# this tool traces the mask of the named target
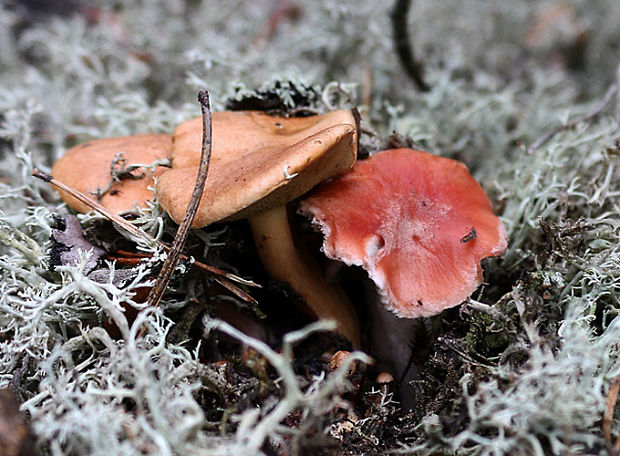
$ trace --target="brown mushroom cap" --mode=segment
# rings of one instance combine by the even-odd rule
[[[326,282],[316,267],[296,247],[287,217],[286,203],[306,192],[319,183],[350,168],[355,161],[357,152],[357,131],[355,118],[350,111],[336,111],[324,115],[301,118],[287,118],[273,117],[260,112],[219,112],[212,115],[212,143],[210,167],[203,195],[192,226],[198,228],[223,219],[249,218],[254,238],[260,258],[271,277],[288,284],[302,300],[301,307],[314,317],[334,319],[337,323],[339,332],[357,346],[360,341],[356,312],[342,291]],[[179,125],[175,132],[173,142],[172,170],[162,175],[157,184],[157,196],[163,207],[177,223],[183,218],[196,180],[201,147],[202,125],[198,118]]]
[[[194,229],[222,219],[239,219],[285,203],[308,191],[317,184],[351,167],[355,161],[357,148],[357,137],[355,121],[351,112],[342,110],[319,116],[295,118],[273,117],[261,112],[215,112],[212,118],[213,143],[209,175],[201,202],[193,224]],[[201,120],[196,118],[179,125],[174,133],[172,159],[173,169],[160,177],[157,184],[157,196],[162,206],[177,223],[183,218],[195,183],[200,156],[202,128]]]
[[[149,165],[157,160],[169,157],[172,147],[172,136],[164,134],[146,134],[132,136],[92,140],[69,149],[52,167],[52,174],[54,178],[83,193],[92,195],[98,191],[107,187],[111,180],[110,167],[117,153],[121,153],[126,161],[125,165],[140,164]],[[154,199],[154,192],[148,188],[154,186],[153,178],[162,174],[167,168],[159,166],[153,173],[139,169],[131,173],[135,176],[145,173],[144,177],[139,179],[126,179],[113,183],[108,192],[101,197],[100,203],[112,212],[119,213],[131,210],[132,208],[145,206],[146,201]],[[60,197],[74,210],[84,213],[91,210],[88,206],[60,190]]]
[[[483,280],[480,262],[483,258],[502,254],[507,244],[506,230],[499,218],[493,214],[491,204],[482,188],[470,174],[465,165],[457,161],[432,155],[426,152],[407,149],[394,149],[377,153],[366,160],[357,162],[351,170],[320,187],[301,203],[300,212],[312,217],[324,235],[323,249],[328,257],[340,260],[350,265],[359,265],[366,269],[378,288],[385,305],[398,316],[410,318],[435,315],[445,309],[459,304],[469,296]]]

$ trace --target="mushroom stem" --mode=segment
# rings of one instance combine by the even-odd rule
[[[401,406],[404,410],[412,410],[415,404],[415,394],[410,382],[418,377],[418,369],[412,361],[412,353],[416,348],[415,343],[416,335],[422,323],[417,319],[409,319],[397,317],[394,313],[388,310],[375,298],[369,307],[371,323],[370,336],[371,347],[373,348],[372,355],[377,361],[380,368],[388,370],[394,375],[398,389]]]
[[[294,291],[299,294],[307,308],[308,313],[317,318],[335,320],[338,326],[337,331],[353,343],[354,348],[358,348],[360,341],[358,317],[351,303],[341,289],[328,283],[321,274],[317,266],[296,248],[292,234],[285,204],[249,217],[255,243],[262,262],[269,275],[275,279],[289,284]]]

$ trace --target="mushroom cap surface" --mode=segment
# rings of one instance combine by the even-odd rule
[[[85,194],[92,195],[105,188],[111,181],[111,165],[117,153],[121,153],[126,161],[125,165],[140,164],[148,165],[160,159],[168,158],[172,148],[172,136],[164,134],[147,134],[130,136],[92,140],[69,149],[53,166],[51,171],[54,178]],[[147,187],[154,187],[153,176],[160,176],[167,168],[159,166],[151,173],[140,168],[131,173],[135,176],[145,173],[144,177],[139,179],[126,179],[113,183],[108,192],[100,198],[100,203],[110,211],[116,213],[128,211],[136,207],[145,207],[146,201],[154,199],[154,192]],[[63,191],[59,191],[61,197],[70,207],[79,212],[85,213],[91,210],[88,206]]]
[[[436,315],[445,309],[459,304],[469,297],[482,281],[481,259],[501,254],[507,246],[506,230],[499,218],[493,214],[490,202],[482,188],[470,174],[466,166],[457,161],[432,155],[426,152],[407,149],[394,149],[380,152],[365,160],[357,162],[350,171],[319,187],[301,203],[300,212],[312,218],[324,234],[323,248],[327,257],[365,268],[378,288],[382,300],[386,307],[400,317],[413,318]]]
[[[317,184],[350,168],[356,159],[357,147],[357,132],[352,112],[341,110],[318,116],[291,118],[272,117],[262,112],[215,112],[212,117],[212,147],[210,167],[203,195],[192,227],[198,228],[223,219],[239,219],[285,203],[305,193]],[[156,192],[161,205],[177,223],[183,218],[195,184],[202,143],[202,122],[199,117],[180,124],[175,131],[173,138],[172,169],[159,178]]]

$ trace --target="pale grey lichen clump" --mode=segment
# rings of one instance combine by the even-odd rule
[[[143,132],[170,132],[178,122],[199,114],[194,98],[198,88],[210,89],[216,110],[223,107],[227,98],[284,80],[325,89],[316,109],[363,103],[364,147],[381,147],[393,129],[433,152],[463,160],[489,193],[509,232],[509,248],[501,258],[486,263],[489,284],[465,312],[481,313],[490,326],[502,328],[506,345],[489,359],[465,358],[457,397],[463,408],[399,421],[409,432],[389,447],[371,439],[375,453],[390,449],[406,454],[596,454],[607,451],[600,425],[611,380],[619,375],[620,217],[619,126],[613,99],[597,117],[559,133],[528,155],[526,150],[541,134],[591,110],[614,80],[620,55],[620,29],[615,0],[568,1],[588,35],[581,68],[569,69],[560,51],[570,45],[563,33],[551,31],[535,48],[527,48],[524,37],[535,13],[552,3],[467,0],[462,2],[414,1],[410,21],[417,57],[425,64],[430,93],[419,93],[403,73],[391,48],[388,2],[320,0],[300,3],[300,17],[283,21],[268,41],[256,40],[267,21],[272,1],[195,2],[191,1],[110,1],[90,2],[115,13],[90,26],[83,15],[35,17],[0,4],[0,351],[0,386],[18,390],[23,410],[29,414],[38,447],[48,454],[260,454],[263,440],[295,450],[307,433],[329,434],[331,407],[341,403],[346,370],[308,382],[294,375],[287,350],[280,354],[224,325],[222,329],[263,353],[281,377],[281,396],[266,399],[262,410],[230,411],[229,424],[209,421],[197,398],[205,391],[222,395],[227,385],[220,367],[199,363],[197,351],[165,340],[173,322],[165,314],[188,303],[163,301],[161,308],[147,310],[130,326],[120,303],[141,309],[145,306],[132,300],[134,291],[147,281],[147,265],[123,286],[114,281],[114,265],[106,282],[94,281],[85,274],[88,251],[79,266],[61,266],[50,274],[46,255],[55,218],[69,212],[47,185],[29,176],[34,167],[46,170],[70,146],[82,140]],[[160,210],[156,204],[134,222],[158,238],[162,231]],[[240,399],[258,383],[247,379],[225,393]],[[283,426],[280,421],[295,409],[301,418],[298,427]],[[112,319],[123,337],[114,339],[99,323]],[[81,216],[83,226],[91,226],[98,217]],[[620,422],[612,422],[613,436],[620,434]],[[289,336],[289,343],[311,330]],[[143,251],[157,252],[154,246],[142,245]],[[374,417],[354,423],[361,428]],[[453,421],[455,412],[466,418]]]

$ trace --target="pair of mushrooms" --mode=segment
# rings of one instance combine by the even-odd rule
[[[412,318],[434,315],[465,300],[482,281],[481,259],[503,253],[506,246],[506,229],[493,213],[487,196],[462,163],[420,151],[397,149],[383,151],[356,163],[357,131],[355,118],[350,111],[335,111],[323,115],[298,118],[283,118],[250,112],[214,112],[212,128],[213,143],[209,174],[193,227],[199,228],[218,221],[248,218],[259,254],[267,271],[273,278],[288,283],[302,299],[305,310],[313,317],[335,319],[338,331],[357,347],[360,342],[358,317],[354,307],[341,289],[328,283],[313,262],[297,247],[289,225],[286,204],[323,183],[300,202],[300,213],[312,218],[324,236],[323,249],[327,257],[363,267],[375,283],[384,306],[399,317]],[[101,204],[116,212],[128,211],[152,198],[153,177],[157,177],[155,196],[176,223],[182,220],[194,186],[200,157],[202,130],[201,118],[181,123],[172,135],[141,135],[92,141],[72,148],[51,169],[55,178],[83,192],[92,192],[109,184],[110,164],[121,151],[126,164],[146,164],[165,157],[172,158],[172,169],[159,167],[150,173],[133,172],[135,178],[116,181],[100,199]],[[60,193],[70,207],[83,212],[89,210],[70,196]]]

